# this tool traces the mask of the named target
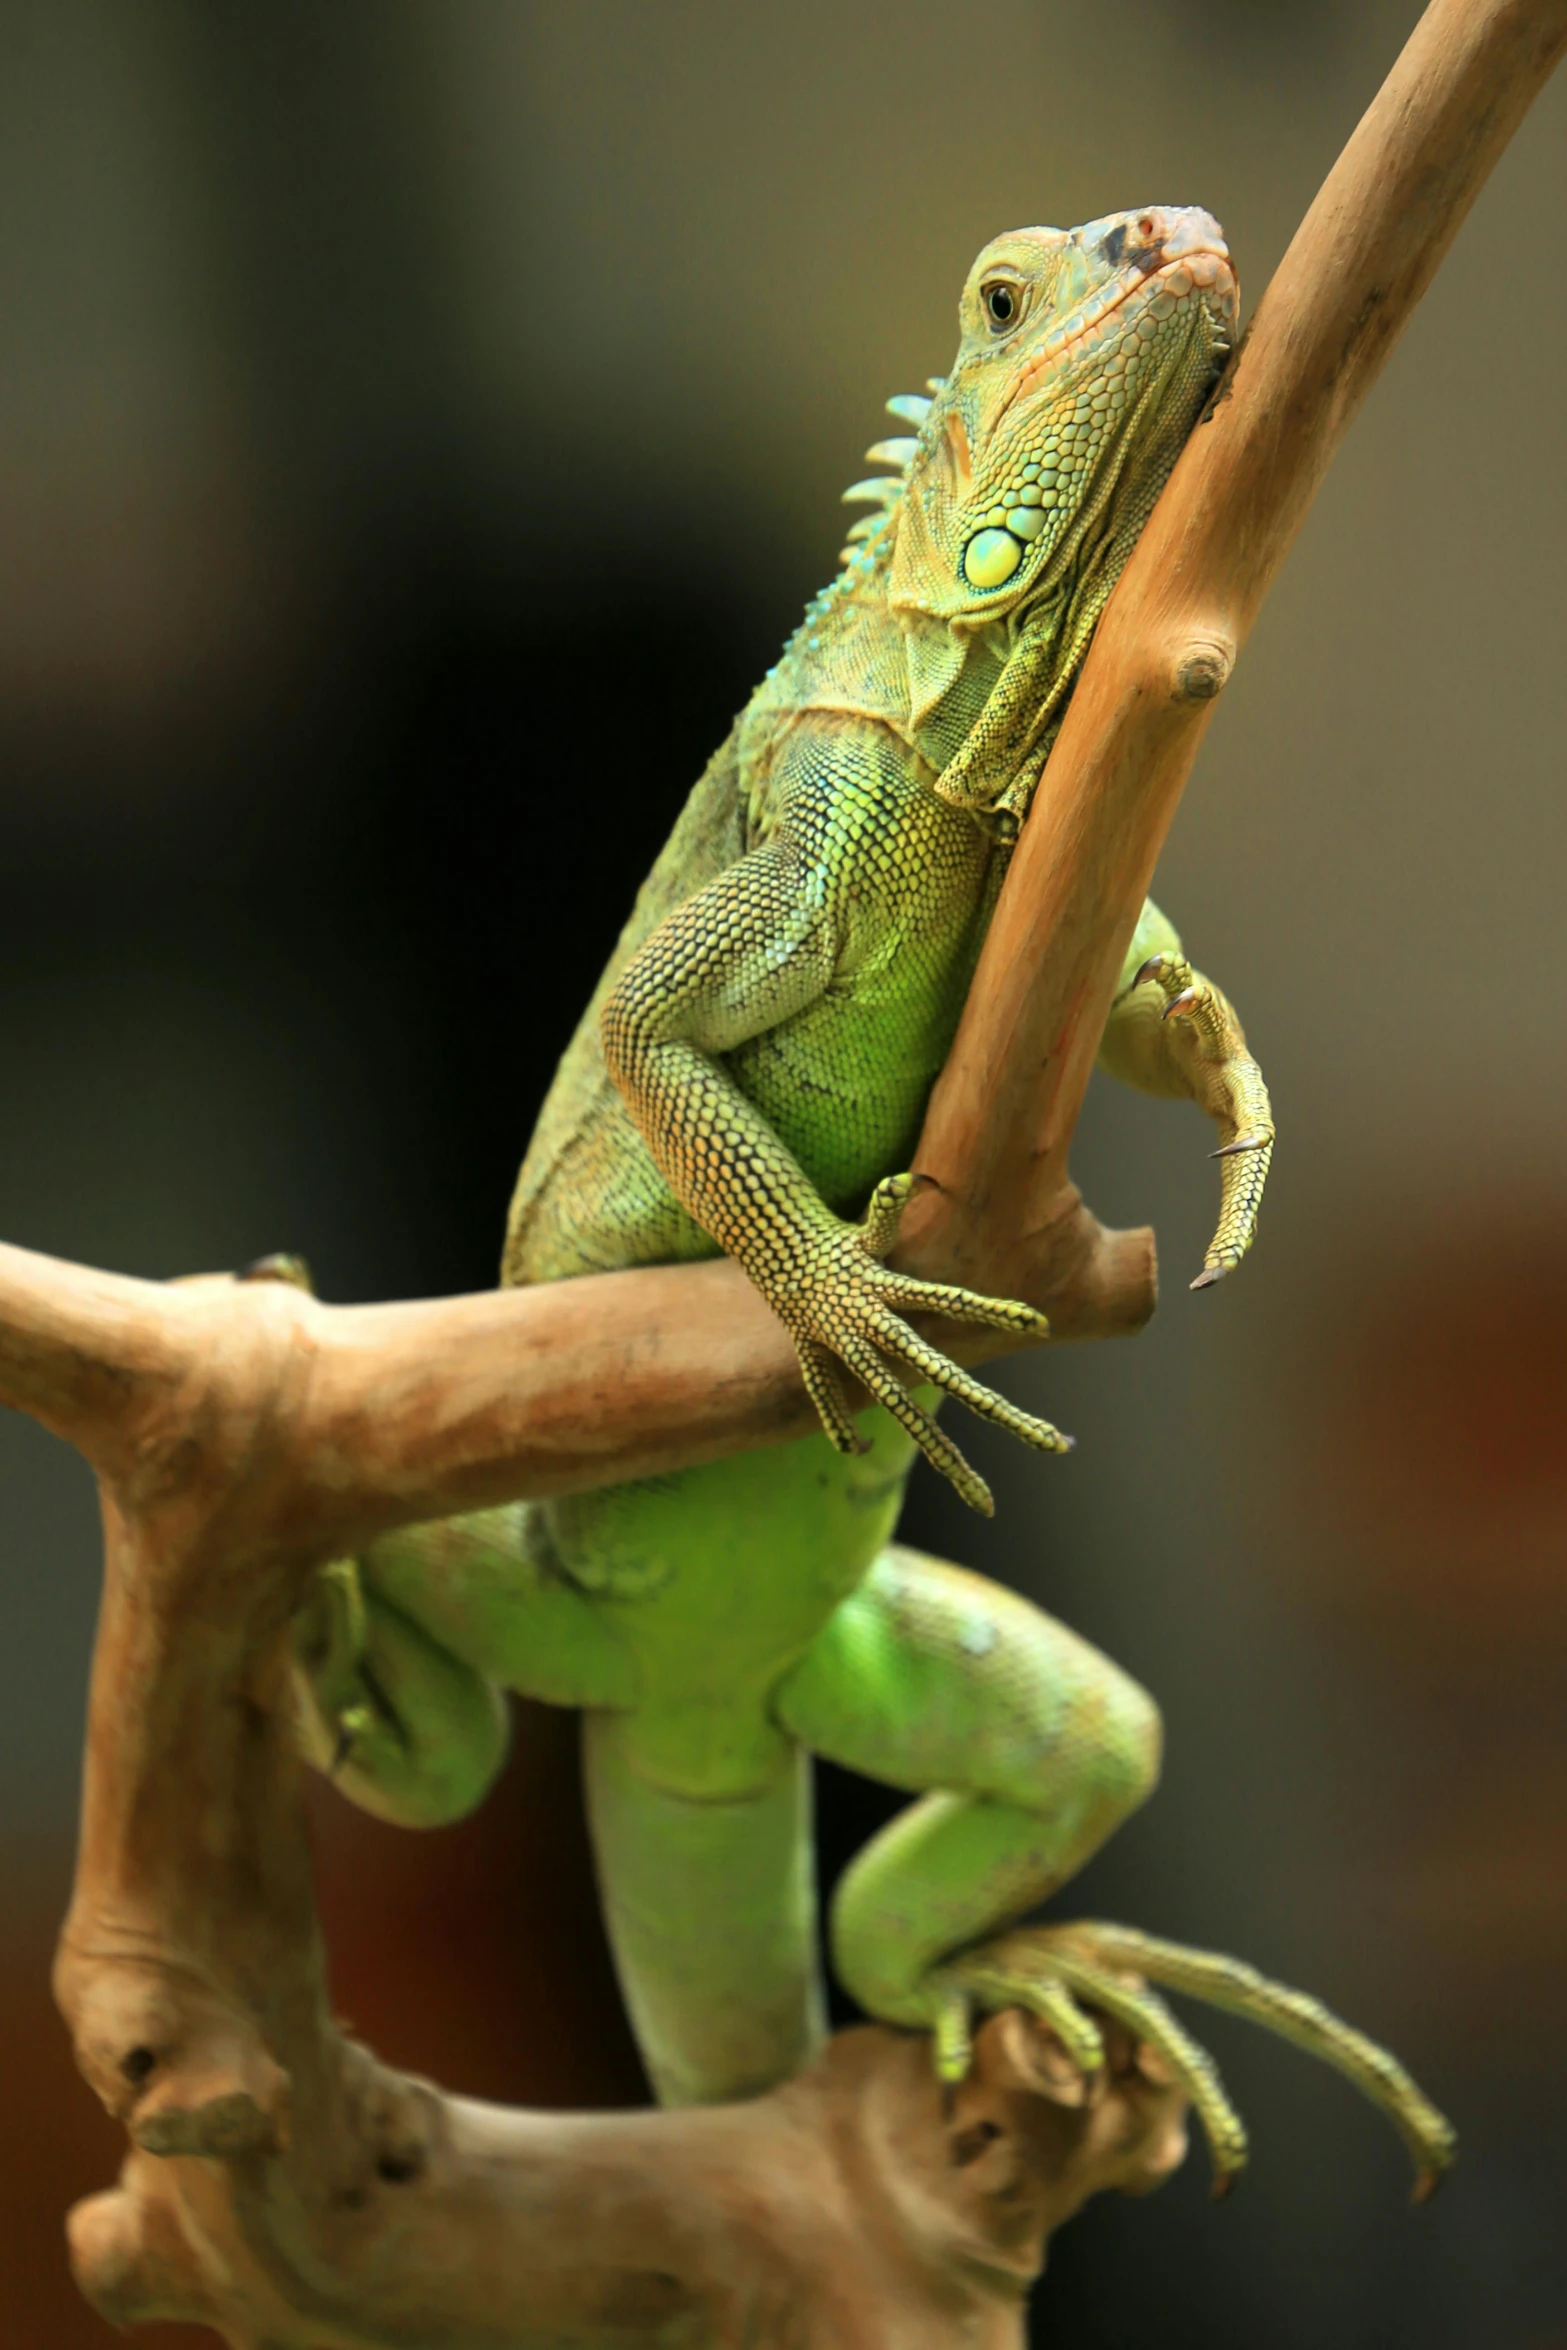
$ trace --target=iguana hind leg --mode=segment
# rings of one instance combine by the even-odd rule
[[[893,1786],[928,1791],[857,1855],[837,1890],[832,1933],[835,1968],[867,2012],[889,2021],[928,2026],[940,2007],[933,1973],[946,1955],[1026,1913],[1072,1876],[1156,1783],[1161,1730],[1153,1700],[1105,1656],[1033,1605],[983,1578],[898,1546],[889,1546],[774,1693],[774,1718],[810,1750]]]
[[[500,1770],[507,1748],[506,1689],[562,1705],[614,1707],[629,1699],[633,1668],[613,1629],[558,1568],[539,1514],[524,1504],[398,1530],[374,1543],[360,1559],[336,1561],[322,1570],[293,1630],[302,1750],[355,1802],[378,1815],[411,1827],[444,1825],[475,1809]]]
[[[1206,2132],[1221,2190],[1245,2163],[1246,2137],[1210,2058],[1147,1985],[1157,1983],[1259,2022],[1341,2070],[1388,2115],[1410,2146],[1424,2193],[1453,2159],[1453,2132],[1394,2058],[1305,1995],[1269,1981],[1242,1962],[1099,1922],[998,1931],[1054,1893],[1153,1784],[1158,1723],[1150,1701],[1106,1658],[1026,1602],[976,1576],[894,1547],[841,1607],[776,1696],[778,1720],[817,1752],[897,1786],[934,1789],[895,1820],[851,1865],[834,1900],[833,1947],[840,1978],[873,2016],[932,2029],[938,2068],[951,2079],[966,2070],[971,2012],[1019,2006],[1041,2017],[1088,2076],[1104,2062],[1096,2011],[1128,2027],[1186,2088]]]

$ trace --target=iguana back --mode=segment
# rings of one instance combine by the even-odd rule
[[[674,908],[744,855],[746,840],[738,792],[738,726],[709,762],[644,884],[556,1072],[525,1155],[509,1213],[502,1263],[503,1285],[549,1281],[633,1262],[620,1235],[588,1207],[596,1169],[621,1154],[652,1162],[605,1065],[599,1029],[604,1004],[631,957]],[[664,1261],[716,1255],[716,1246],[670,1196],[666,1245],[653,1253]]]

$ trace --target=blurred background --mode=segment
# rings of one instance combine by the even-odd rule
[[[572,2],[3,0],[0,22],[0,1234],[38,1249],[156,1277],[302,1249],[328,1297],[367,1300],[488,1285],[515,1166],[555,1057],[679,800],[834,558],[882,400],[945,366],[971,255],[998,229],[1169,200],[1218,212],[1252,299],[1417,15],[1414,0],[805,0]],[[1076,1169],[1101,1216],[1160,1225],[1166,1304],[1145,1338],[1014,1365],[1013,1390],[1079,1435],[1064,1464],[972,1440],[1001,1501],[989,1528],[922,1484],[910,1534],[1036,1595],[1152,1685],[1169,1720],[1166,1784],[1063,1904],[1246,1953],[1391,2040],[1464,2131],[1461,2169],[1433,2208],[1410,2215],[1399,2147],[1340,2082],[1238,2028],[1210,2032],[1257,2148],[1240,2197],[1211,2209],[1199,2157],[1152,2203],[1097,2206],[1060,2238],[1037,2306],[1053,2350],[1561,2350],[1567,2343],[1564,1667],[1567,1663],[1567,1058],[1561,1049],[1567,310],[1555,264],[1567,205],[1567,81],[1524,125],[1339,458],[1213,726],[1158,884],[1196,956],[1236,996],[1272,1084],[1283,1131],[1258,1255],[1218,1294],[1188,1297],[1218,1191],[1199,1117],[1095,1089]],[[568,1721],[530,1714],[506,1782],[481,1816],[443,1838],[398,1836],[321,1799],[318,1841],[339,2004],[390,2057],[492,2096],[591,2105],[640,2093],[592,1914]],[[0,1426],[0,2346],[84,2350],[110,2338],[65,2278],[62,2211],[113,2174],[118,2139],[74,2074],[46,1976],[70,1867],[98,1540],[87,1472],[28,1422]],[[836,1868],[885,1803],[837,1776],[824,1787],[824,1865]]]

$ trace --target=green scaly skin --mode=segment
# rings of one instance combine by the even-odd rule
[[[583,1709],[590,1814],[610,1935],[648,2072],[666,2103],[758,2092],[807,2061],[823,2034],[807,1786],[813,1752],[919,1797],[856,1859],[834,1901],[835,1967],[870,2015],[933,2032],[941,2069],[961,2073],[973,2009],[1024,2004],[1092,2071],[1103,2053],[1090,2007],[1122,2017],[1186,2079],[1227,2178],[1244,2144],[1209,2061],[1130,1971],[1239,2008],[1327,2054],[1387,2105],[1431,2177],[1451,2151],[1446,2126],[1394,2063],[1317,2008],[1239,1966],[1102,1925],[997,1935],[1062,1885],[1155,1784],[1160,1729],[1154,1702],[1110,1661],[1019,1597],[892,1542],[917,1449],[983,1509],[989,1493],[911,1389],[957,1398],[1043,1450],[1066,1441],[961,1370],[902,1318],[915,1309],[1016,1331],[1042,1327],[1031,1309],[888,1271],[926,1097],[948,1051],[1010,850],[1100,610],[1214,381],[1234,327],[1235,285],[1218,227],[1203,213],[1154,208],[1069,231],[1023,230],[987,247],[966,286],[954,372],[891,408],[917,431],[870,452],[896,470],[848,493],[871,504],[844,562],[694,790],[565,1057],[520,1174],[503,1273],[519,1283],[729,1251],[794,1335],[823,1435],[689,1472],[399,1533],[325,1578],[298,1631],[306,1746],[369,1809],[425,1825],[476,1803],[504,1752],[497,1688]],[[1101,1053],[1113,1073],[1152,1092],[1199,1101],[1222,1135],[1222,1215],[1199,1285],[1233,1268],[1251,1241],[1274,1133],[1265,1089],[1232,1011],[1150,904],[1131,944]],[[854,1417],[846,1370],[878,1401]]]

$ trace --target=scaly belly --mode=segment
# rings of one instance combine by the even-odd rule
[[[772,1689],[866,1572],[894,1532],[914,1451],[904,1433],[878,1410],[860,1419],[871,1450],[853,1459],[838,1455],[822,1436],[776,1446],[671,1475],[586,1493],[543,1505],[553,1544],[564,1573],[594,1596],[635,1660],[638,1684],[649,1696],[636,1738],[651,1774],[672,1788],[712,1797],[741,1791],[774,1767],[768,1710]]]

